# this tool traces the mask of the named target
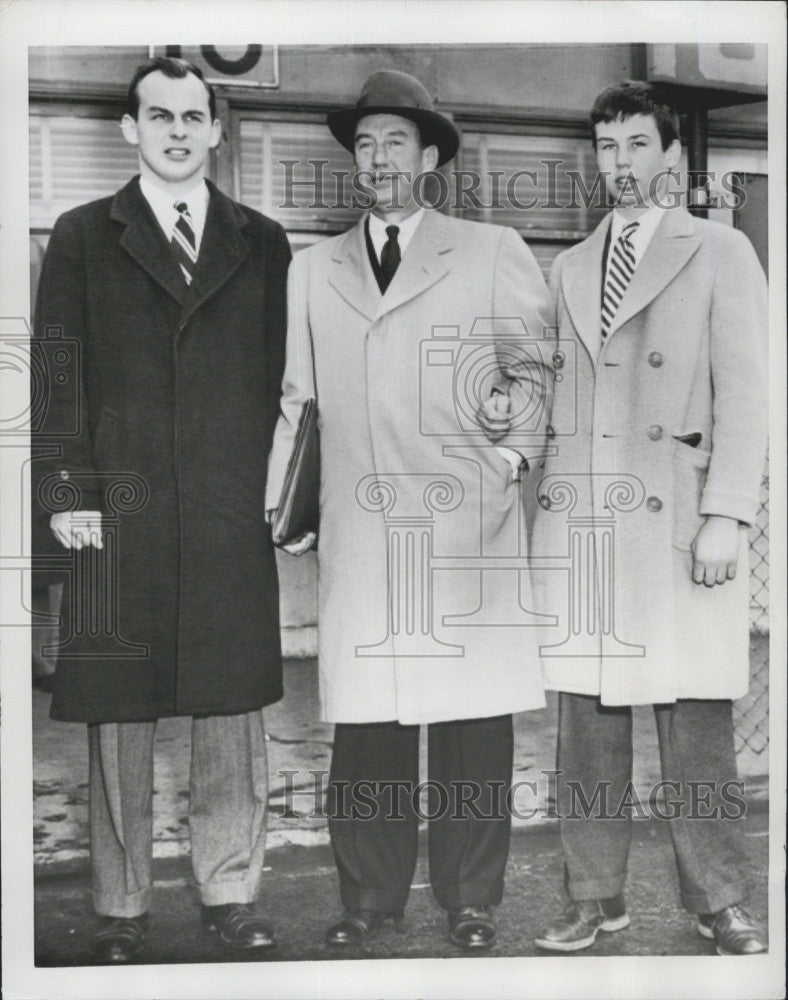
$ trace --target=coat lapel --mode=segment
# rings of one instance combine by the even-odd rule
[[[598,345],[600,339],[602,263],[604,248],[612,216],[608,214],[591,235],[565,258],[562,270],[561,286],[565,303],[579,337],[586,347],[593,362],[596,352],[592,345]]]
[[[129,254],[149,275],[158,284],[177,302],[182,303],[186,294],[186,288],[178,265],[166,238],[139,187],[139,177],[135,177],[114,196],[110,213],[112,219],[126,226],[120,237],[120,244]]]
[[[666,210],[640,261],[611,324],[609,337],[657,297],[672,279],[679,273],[699,247],[701,242],[700,238],[695,236],[692,216],[683,209]]]
[[[332,257],[338,266],[329,276],[328,281],[346,301],[368,319],[373,320],[381,296],[367,254],[363,219],[338,241]]]
[[[185,293],[182,302],[181,326],[183,327],[193,313],[231,277],[248,254],[249,248],[242,232],[247,223],[244,212],[209,182],[210,197],[205,226],[192,281]]]
[[[376,320],[421,294],[444,276],[449,271],[448,256],[453,247],[454,240],[444,217],[436,211],[428,209],[417,228],[386,293],[378,302],[375,316]]]
[[[135,178],[118,192],[112,203],[111,218],[126,225],[119,243],[147,273],[182,306],[181,328],[202,303],[222,286],[241,264],[248,252],[248,246],[242,234],[246,219],[240,209],[208,181],[210,196],[205,227],[191,285],[187,287],[168,242],[139,187],[139,178]]]

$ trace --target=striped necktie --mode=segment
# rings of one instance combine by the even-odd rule
[[[612,322],[636,267],[634,247],[630,239],[639,226],[638,221],[625,225],[616,241],[610,256],[602,299],[601,322],[601,332],[602,342],[606,340]]]
[[[187,285],[191,284],[197,256],[195,234],[192,226],[192,222],[186,202],[178,202],[174,206],[179,215],[174,228],[171,243],[175,256]]]

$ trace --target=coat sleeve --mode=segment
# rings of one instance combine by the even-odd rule
[[[514,230],[505,229],[499,242],[495,265],[493,300],[495,328],[506,335],[496,339],[500,371],[508,383],[513,419],[511,430],[496,444],[516,450],[529,461],[543,454],[552,398],[554,374],[552,360],[555,331],[555,309],[534,255]]]
[[[287,288],[287,333],[285,365],[280,403],[280,412],[275,431],[269,463],[266,496],[266,511],[277,508],[303,405],[308,398],[316,396],[313,356],[308,304],[308,267],[304,254],[297,254],[289,266]]]
[[[720,232],[710,303],[710,357],[713,399],[711,457],[699,511],[701,515],[723,515],[749,524],[754,522],[759,508],[759,489],[764,466],[768,425],[767,353],[768,349],[767,292],[765,276],[752,246],[744,235],[734,230]]]
[[[34,332],[31,397],[40,401],[32,439],[33,448],[41,455],[34,464],[35,493],[44,515],[59,509],[100,510],[101,492],[94,465],[86,387],[86,369],[87,337],[84,258],[78,225],[73,215],[68,214],[57,220],[44,258],[37,296]],[[66,506],[61,506],[53,489],[57,483]],[[68,495],[73,490],[73,503]]]

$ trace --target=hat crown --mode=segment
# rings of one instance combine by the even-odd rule
[[[428,91],[418,79],[404,72],[392,70],[381,70],[371,75],[364,85],[357,104],[357,108],[373,107],[410,108],[434,111],[434,105]]]

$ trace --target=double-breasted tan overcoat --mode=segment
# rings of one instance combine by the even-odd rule
[[[765,278],[751,244],[740,232],[677,209],[666,211],[635,272],[598,356],[592,357],[586,344],[599,341],[601,281],[609,215],[587,240],[557,257],[551,278],[559,332],[555,358],[561,377],[556,380],[548,456],[542,474],[530,480],[538,506],[531,553],[538,559],[534,579],[540,608],[557,616],[541,635],[546,687],[601,696],[603,704],[668,703],[680,698],[739,698],[748,687],[749,582],[746,528],[757,516],[767,436],[767,342]],[[740,557],[736,580],[711,588],[693,583],[691,544],[707,514],[740,520]]]
[[[543,354],[544,330],[554,322],[548,292],[533,255],[514,231],[450,218],[427,209],[384,296],[380,293],[369,262],[363,225],[296,254],[289,275],[287,358],[282,403],[269,469],[268,508],[276,507],[303,400],[316,393],[321,437],[321,465],[318,598],[320,692],[324,720],[357,724],[391,720],[414,723],[492,716],[542,706],[544,700],[528,574],[505,561],[525,552],[519,488],[508,463],[478,428],[474,412],[491,384],[507,380],[521,438],[534,453],[540,453],[549,402],[550,373]],[[521,444],[514,431],[502,444]]]

